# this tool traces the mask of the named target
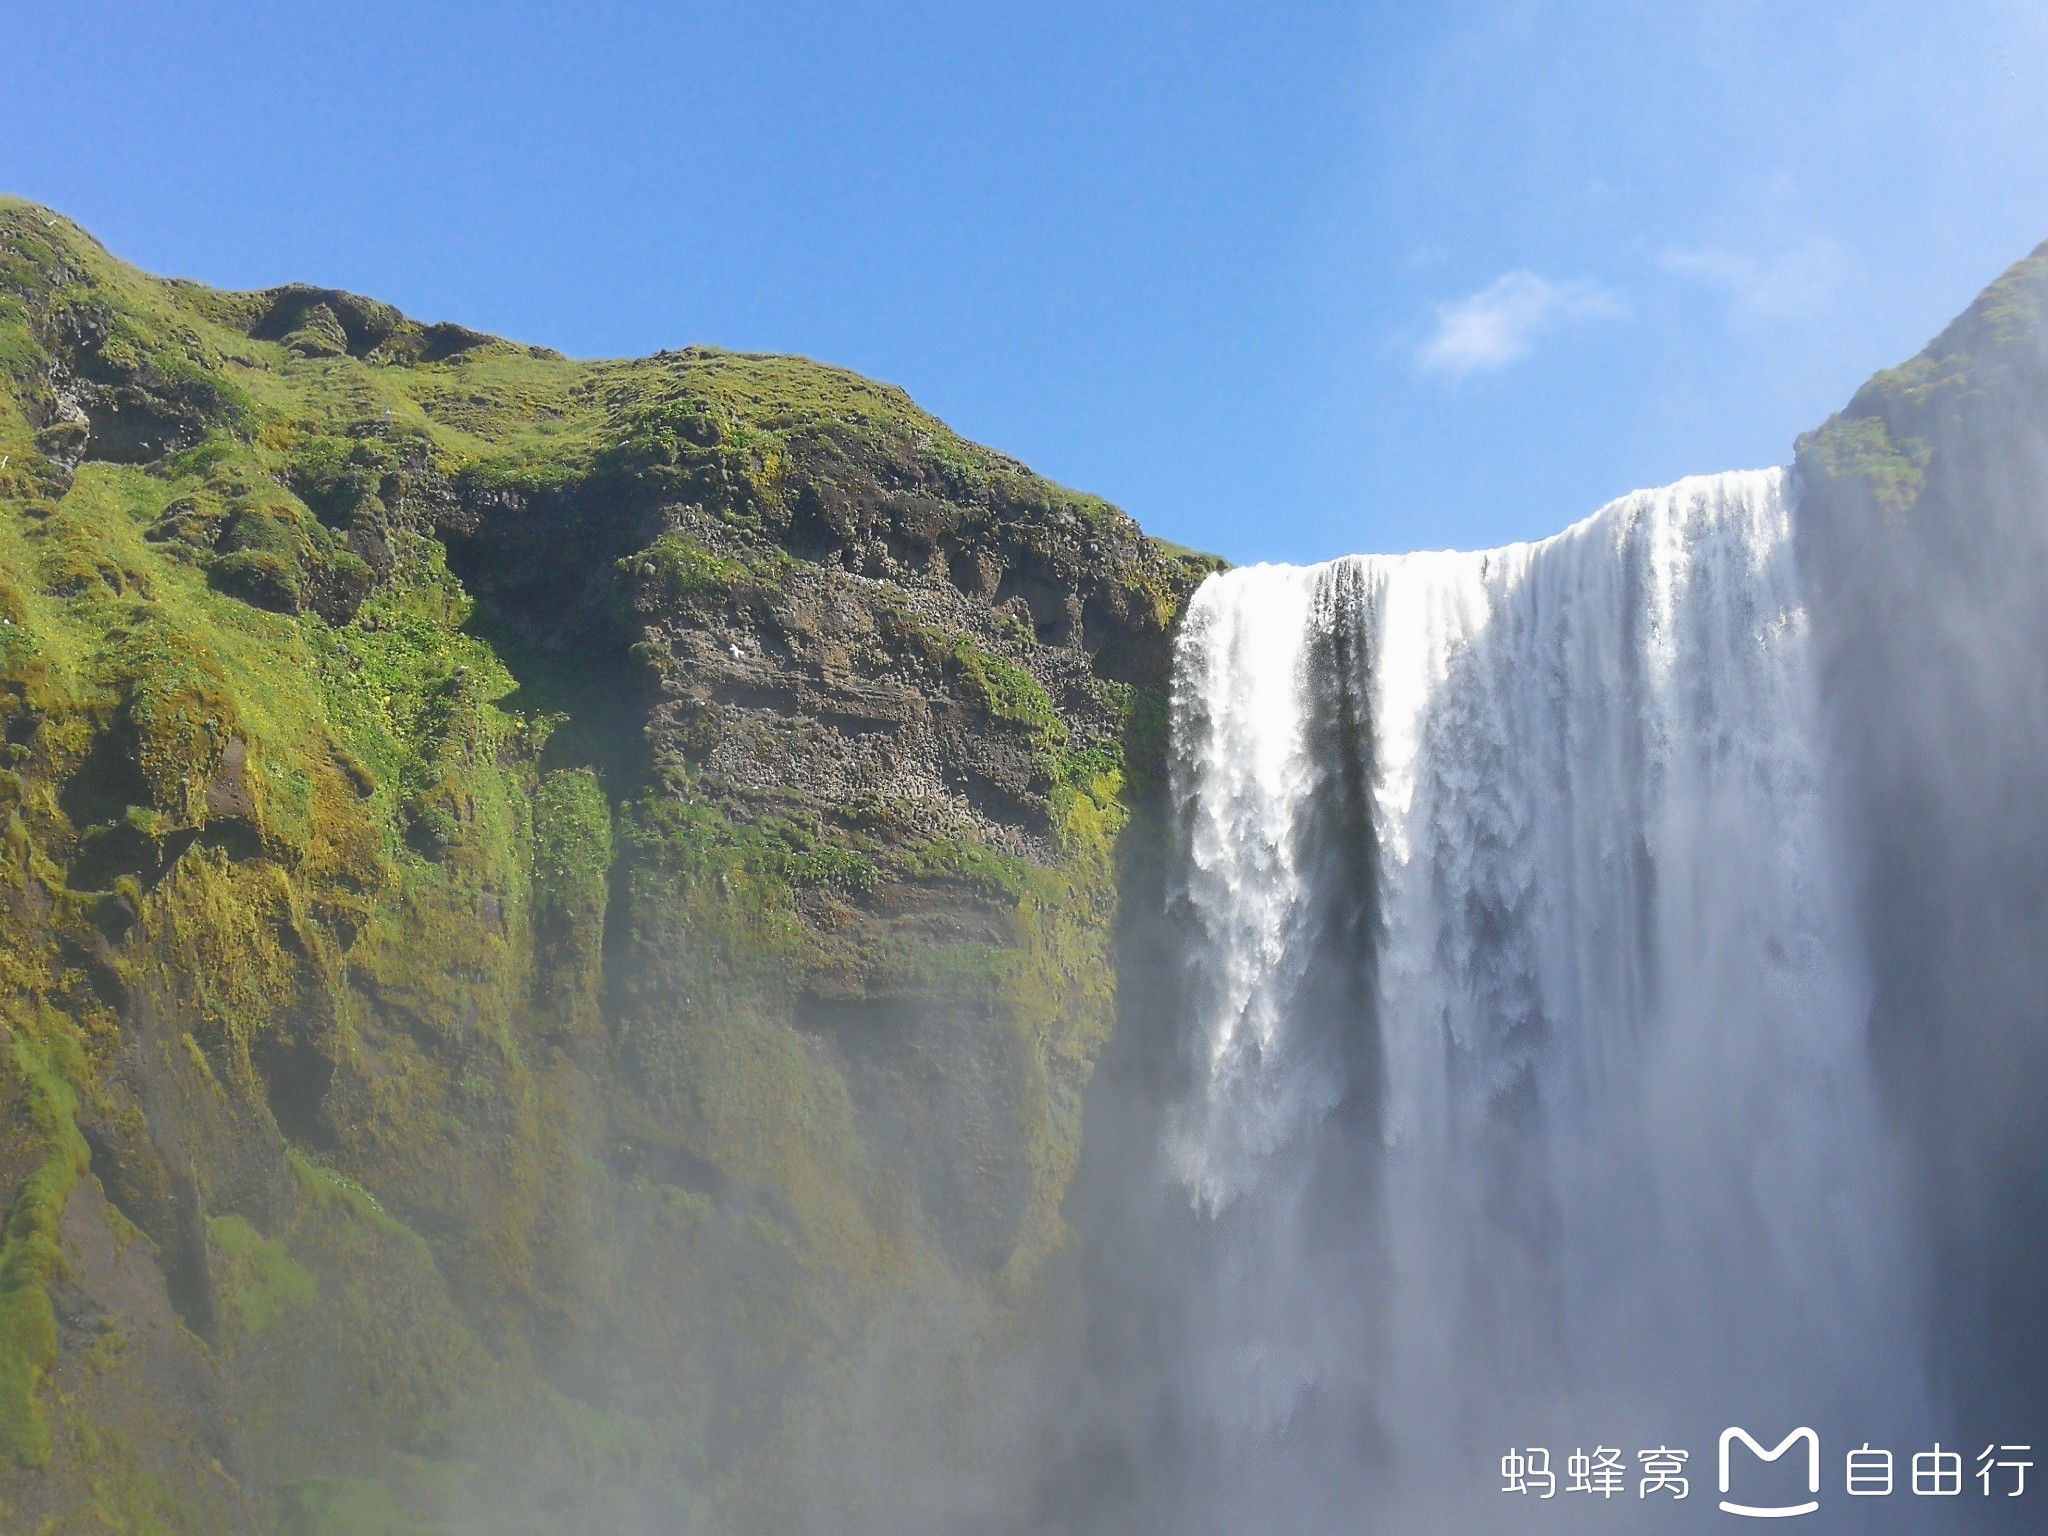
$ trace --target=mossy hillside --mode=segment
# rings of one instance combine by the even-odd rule
[[[1968,449],[1988,449],[2001,424],[2014,412],[2031,413],[2041,396],[2048,370],[2048,245],[2010,268],[1915,358],[1872,377],[1841,412],[1799,440],[1797,466],[1803,481],[1822,500],[1852,499],[1863,512],[1896,527],[1909,519],[1926,498],[1937,445],[1945,447],[1966,474]]]
[[[693,349],[629,363],[577,363],[320,289],[229,295],[127,269],[55,214],[0,201],[0,928],[0,1110],[7,1218],[0,1314],[25,1343],[0,1376],[0,1413],[17,1466],[0,1495],[23,1509],[83,1510],[114,1425],[89,1403],[53,1417],[48,1384],[68,1188],[88,1178],[136,1233],[186,1341],[168,1354],[108,1349],[102,1378],[168,1424],[217,1412],[216,1451],[185,1429],[120,1429],[146,1508],[256,1526],[533,1529],[566,1508],[587,1524],[786,1529],[807,1497],[789,1475],[835,1437],[876,1431],[857,1406],[892,1316],[951,1317],[913,1353],[962,1393],[1039,1316],[1090,1065],[1114,1011],[1110,942],[1120,831],[1145,785],[1168,630],[1196,570],[1113,511],[956,437],[893,389],[806,362]],[[880,730],[917,772],[872,782],[797,772],[787,742],[824,747]],[[176,1349],[219,1371],[219,1406],[173,1410]],[[708,708],[785,768],[734,778]],[[79,1289],[125,1338],[123,1284],[77,1259]]]
[[[124,1033],[115,1010],[146,998],[152,1011],[178,1018],[189,1086],[186,1151],[221,1155],[220,1195],[276,1210],[260,1190],[232,1188],[248,1176],[220,1128],[268,1109],[277,1074],[265,1072],[264,1052],[279,1045],[278,1020],[305,1019],[340,977],[339,938],[373,926],[378,892],[417,894],[450,879],[406,853],[396,815],[380,832],[345,749],[321,728],[319,672],[299,633],[212,591],[194,571],[162,569],[145,609],[123,585],[66,583],[20,604],[9,677],[33,729],[14,731],[16,915],[9,981],[19,997],[48,1000],[35,1027],[46,1042],[88,1024],[72,1050],[71,1092],[87,1099],[107,1141],[119,1144],[141,1118],[112,1062]],[[84,528],[94,546],[124,559],[144,506],[123,505],[115,491],[131,472],[89,465],[62,506],[24,530],[29,547]],[[75,1132],[13,1203],[13,1279],[40,1271],[43,1291],[13,1287],[29,1315],[47,1305],[51,1217],[63,1202],[41,1186],[81,1165]],[[238,1328],[276,1322],[275,1308],[241,1306],[240,1255],[219,1244],[218,1286],[228,1302],[223,1348]],[[13,1415],[14,1440],[32,1461],[49,1457],[34,1416]],[[124,1195],[147,1202],[152,1180],[110,1172]],[[413,756],[445,755],[448,732],[437,723]],[[336,1291],[346,1297],[364,1274],[352,1253]],[[37,563],[17,543],[7,568],[29,574]],[[139,1205],[138,1216],[167,1245],[176,1235]],[[33,1367],[45,1354],[40,1345],[9,1357]],[[215,1222],[214,1233],[243,1231],[240,1216]],[[418,1354],[420,1338],[395,1340],[400,1354]],[[17,1061],[34,1039],[16,1025]],[[423,1249],[414,1266],[440,1283]],[[238,742],[241,770],[223,774]],[[355,943],[360,962],[376,952]]]

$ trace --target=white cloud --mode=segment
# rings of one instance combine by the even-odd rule
[[[1597,284],[1586,280],[1556,282],[1524,269],[1505,273],[1484,288],[1466,298],[1437,306],[1437,329],[1417,352],[1419,362],[1427,369],[1455,377],[1501,370],[1529,356],[1539,338],[1575,321],[1618,317],[1625,312],[1618,298]]]
[[[1738,312],[1755,318],[1790,319],[1820,314],[1829,306],[1847,274],[1848,262],[1840,246],[1830,240],[1817,238],[1766,259],[1715,249],[1666,251],[1659,260],[1667,271],[1722,289]]]

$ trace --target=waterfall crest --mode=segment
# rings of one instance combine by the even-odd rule
[[[1177,1086],[1160,1116],[1154,1177],[1179,1256],[1155,1305],[1159,1379],[1142,1399],[1153,1454],[1172,1448],[1175,1530],[1514,1530],[1492,1472],[1508,1446],[1691,1446],[1696,1488],[1709,1493],[1719,1427],[1818,1424],[1831,1436],[1906,1436],[1925,1421],[1900,1168],[1884,1134],[1864,1041],[1869,991],[1821,758],[1816,689],[1782,470],[1696,478],[1620,500],[1555,538],[1488,552],[1352,558],[1315,568],[1256,567],[1213,576],[1193,599],[1176,655],[1170,786],[1181,846],[1168,906],[1185,954]],[[1657,1528],[1663,1512],[1600,1510],[1601,1528]]]

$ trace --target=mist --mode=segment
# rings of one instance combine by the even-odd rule
[[[1127,920],[1122,1031],[1096,1078],[1082,1182],[1070,1203],[1083,1249],[1090,1350],[1045,1482],[1043,1528],[1081,1532],[1661,1530],[1713,1511],[1719,1431],[1814,1426],[1825,1451],[1817,1530],[1921,1529],[1916,1498],[1846,1499],[1844,1452],[2039,1444],[2048,1355],[2048,1118],[2042,1115],[2048,972],[2048,348],[2037,326],[2048,266],[2037,253],[1904,369],[1880,377],[1780,470],[1705,478],[1625,499],[1555,539],[1484,553],[1250,568],[1211,578],[1189,609],[1175,666],[1168,848],[1152,911]],[[1567,1451],[1619,1446],[1627,1499],[1593,1511],[1501,1492],[1503,1453],[1547,1446],[1562,1488]],[[1689,1503],[1637,1495],[1639,1448],[1689,1447]],[[1940,1507],[1945,1529],[2024,1529],[2025,1501],[1973,1497]]]
[[[2021,1437],[2038,1430],[2048,1353],[2048,1275],[2041,1263],[2048,1226],[2048,1116],[2043,1116],[2042,1075],[2048,1056],[2048,624],[2048,337],[2038,325],[2048,260],[2037,250],[1905,369],[1872,382],[1843,415],[1800,442],[1801,557],[1808,575],[1833,758],[1847,809],[1846,841],[1875,988],[1869,1030],[1897,1128],[1911,1144],[1917,1196],[1932,1235],[1931,1361],[1975,1433]]]

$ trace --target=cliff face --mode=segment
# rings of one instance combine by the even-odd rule
[[[851,1529],[903,1520],[891,1474],[1000,1459],[990,1385],[1019,1341],[1063,1327],[1064,1193],[1078,1154],[1081,1095],[1115,1012],[1112,920],[1132,816],[1149,817],[1172,623],[1204,564],[1144,538],[1124,515],[958,438],[895,390],[804,361],[693,349],[634,362],[578,363],[321,289],[225,293],[136,273],[47,210],[7,200],[0,222],[0,1519],[42,1530]]]
[[[1839,761],[1846,771],[1873,980],[1872,1033],[1894,1102],[1913,1138],[1909,1164],[1931,1241],[1933,1370],[1975,1433],[2035,1416],[2048,1366],[2048,1127],[2039,1110],[2048,1067],[2048,561],[2048,245],[2012,267],[1916,358],[1871,380],[1845,410],[1799,443],[1802,547]]]

